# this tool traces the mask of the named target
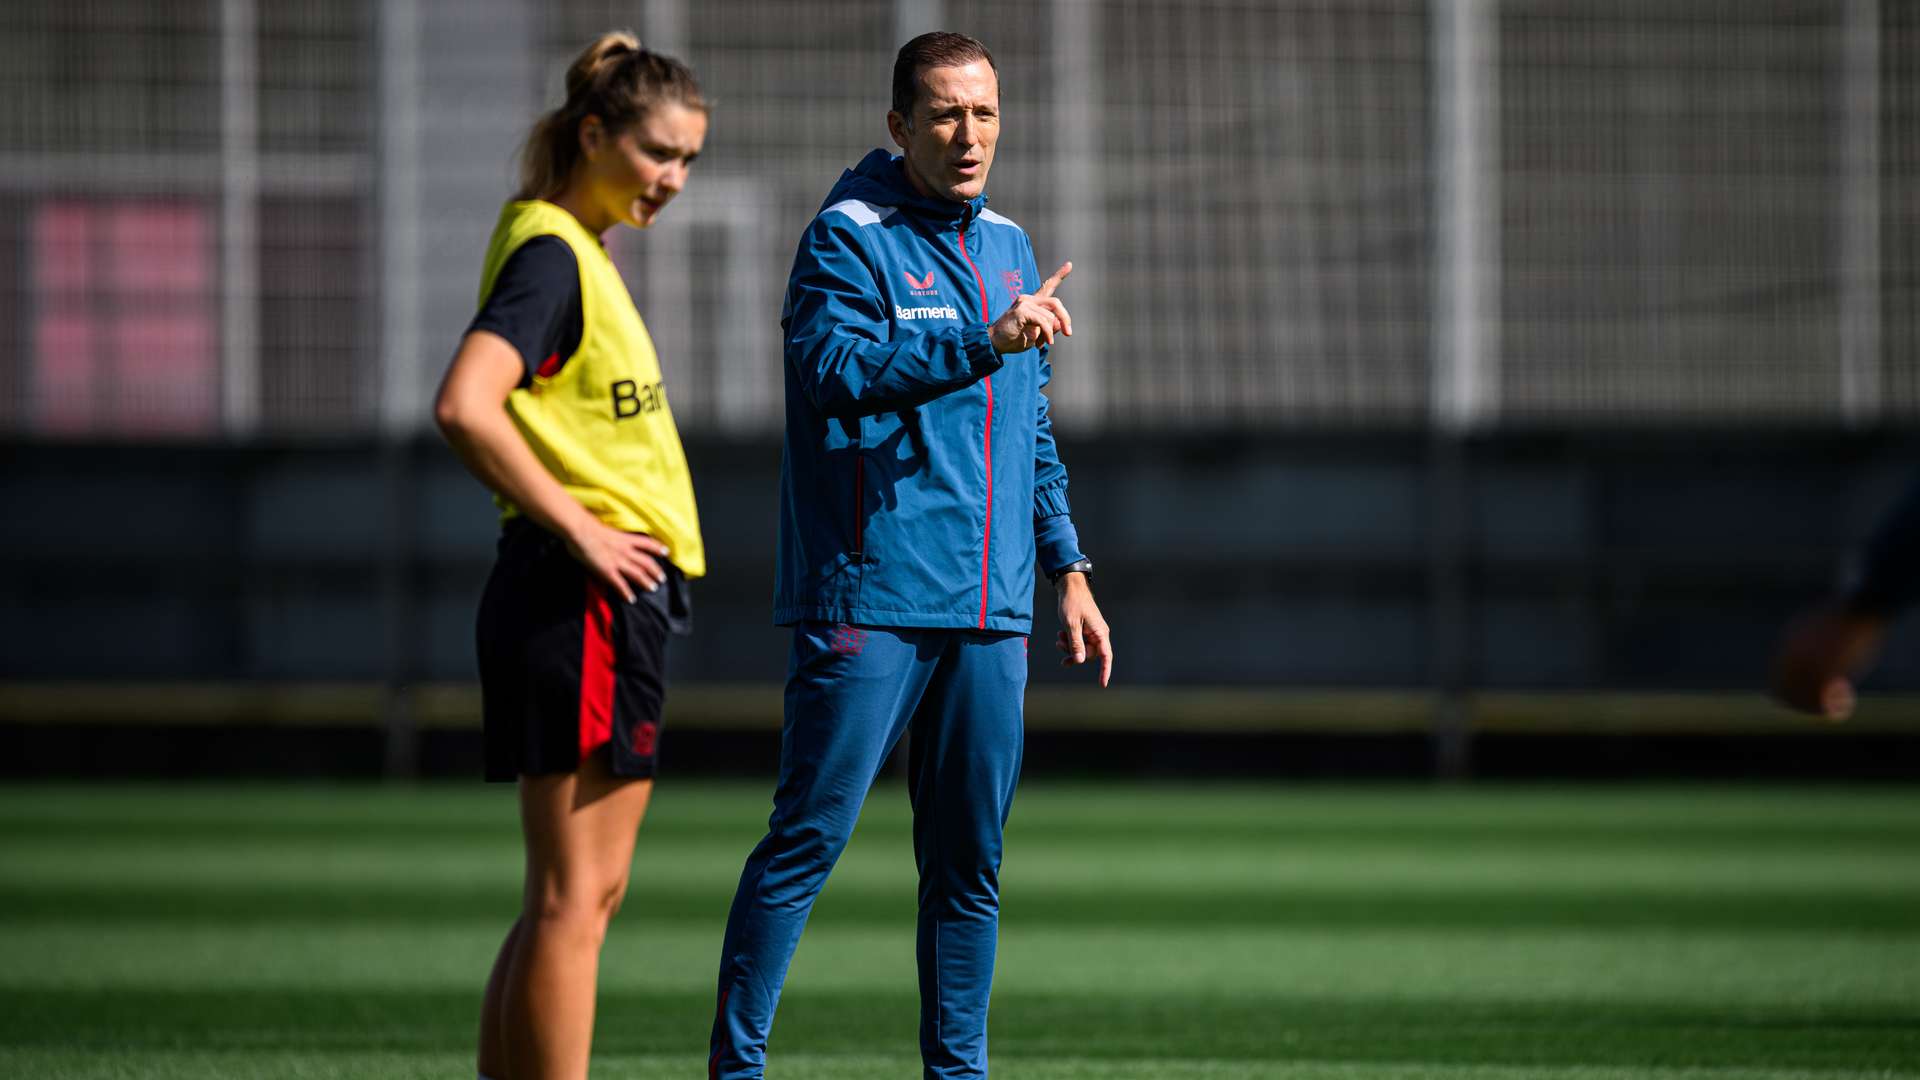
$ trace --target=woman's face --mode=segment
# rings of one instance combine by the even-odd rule
[[[705,112],[676,103],[656,105],[637,123],[608,140],[596,117],[587,121],[593,130],[582,133],[586,148],[587,198],[608,225],[617,222],[644,229],[653,223],[663,208],[685,185],[692,162],[699,156],[709,122]]]

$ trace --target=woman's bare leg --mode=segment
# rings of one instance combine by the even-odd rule
[[[521,920],[516,918],[499,950],[487,981],[483,1000],[477,1060],[478,1074],[490,1080],[508,1080],[509,1072],[502,1026],[504,1021],[503,1000],[506,980],[520,933]]]
[[[499,997],[499,1046],[504,1049],[504,1073],[486,1073],[495,1080],[585,1080],[592,1039],[599,953],[610,920],[625,895],[635,837],[650,797],[651,780],[624,780],[609,773],[604,753],[590,756],[575,774],[521,777],[520,796],[527,860],[522,914],[510,936]],[[488,1064],[487,1034],[482,1022],[482,1061]]]

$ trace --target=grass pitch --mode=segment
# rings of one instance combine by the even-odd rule
[[[990,1036],[996,1075],[1020,1080],[1228,1080],[1462,1080],[1470,1078],[1761,1080],[1920,1077],[1920,793],[1889,789],[1423,789],[1031,784],[1018,796],[1003,875],[1003,930]],[[516,907],[520,858],[511,790],[475,785],[424,788],[233,786],[0,786],[0,1076],[45,1078],[470,1077],[475,1014],[484,973]],[[639,841],[633,887],[604,954],[594,1076],[641,1079],[702,1076],[720,929],[741,863],[765,822],[769,787],[664,781]],[[854,1080],[916,1076],[911,842],[904,790],[882,785],[817,909],[789,980],[769,1059],[775,1080]]]

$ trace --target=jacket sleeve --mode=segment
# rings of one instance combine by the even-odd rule
[[[1890,617],[1920,601],[1920,482],[1916,482],[1880,522],[1867,546],[1857,580],[1848,592],[1848,605],[1857,610]]]
[[[1077,531],[1072,519],[1068,496],[1068,472],[1059,458],[1050,423],[1050,402],[1043,392],[1036,395],[1035,482],[1033,509],[1037,564],[1042,574],[1050,574],[1086,557],[1080,549]],[[1045,345],[1036,352],[1040,387],[1044,388],[1052,376]]]
[[[806,398],[825,416],[852,417],[912,407],[970,385],[1000,368],[1004,361],[992,347],[987,327],[979,324],[944,325],[922,333],[893,338],[878,277],[860,241],[859,227],[835,213],[823,213],[810,225],[801,242],[788,288],[785,320],[785,356]]]
[[[1037,565],[1042,574],[1049,574],[1087,557],[1081,550],[1068,499],[1068,473],[1059,456],[1051,426],[1050,401],[1044,390],[1051,380],[1050,347],[1042,344],[1035,353],[1038,375],[1035,424],[1034,519]],[[1027,247],[1027,280],[1042,281],[1029,243]]]

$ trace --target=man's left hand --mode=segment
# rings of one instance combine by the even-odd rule
[[[1837,723],[1850,717],[1856,705],[1855,678],[1872,663],[1886,632],[1886,617],[1852,611],[1839,602],[1806,613],[1789,628],[1776,651],[1771,672],[1771,688],[1775,697],[1790,707]]]
[[[1032,294],[1021,294],[988,328],[994,350],[1002,354],[1029,350],[1043,344],[1052,346],[1056,334],[1073,335],[1071,318],[1064,304],[1053,294],[1073,268],[1070,261],[1065,263]]]
[[[1100,666],[1099,682],[1103,688],[1109,684],[1113,662],[1113,653],[1109,629],[1093,597],[1086,573],[1071,572],[1061,576],[1056,585],[1059,618],[1062,628],[1057,639],[1057,646],[1063,654],[1062,667],[1087,663],[1090,655],[1098,658]]]

